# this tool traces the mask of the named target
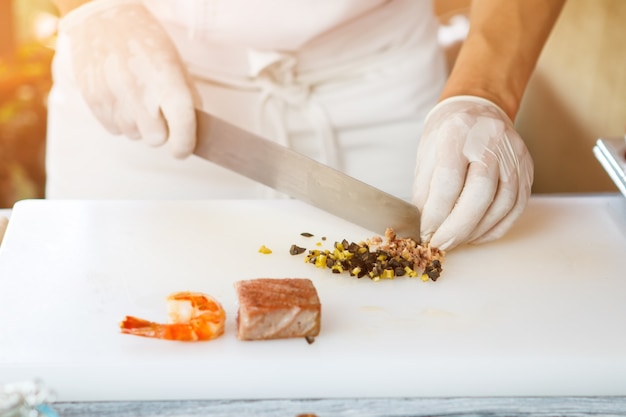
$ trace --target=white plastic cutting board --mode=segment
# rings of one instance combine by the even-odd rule
[[[82,201],[22,201],[15,206],[0,254],[0,384],[38,378],[58,393],[60,400],[108,400],[363,397],[511,395],[626,395],[626,205],[621,196],[589,197],[534,197],[521,220],[505,238],[488,245],[460,248],[448,254],[441,279],[434,283],[405,278],[379,282],[334,274],[305,263],[302,256],[292,256],[287,252],[293,243],[309,248],[330,247],[335,240],[364,240],[374,234],[297,201],[86,202]],[[310,277],[315,283],[323,305],[322,333],[311,346],[303,339],[243,342],[235,338],[236,300],[233,281],[259,277]],[[228,314],[226,333],[214,342],[182,343],[122,335],[117,324],[127,313],[155,321],[165,320],[165,295],[178,290],[205,291],[221,300]],[[267,256],[257,251],[262,244],[274,251]],[[314,238],[303,238],[301,232],[314,233]]]

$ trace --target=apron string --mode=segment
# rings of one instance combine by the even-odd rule
[[[296,73],[296,58],[288,54],[276,52],[262,52],[251,50],[249,56],[251,75],[254,84],[260,91],[257,115],[258,124],[263,131],[268,128],[263,121],[270,122],[276,141],[284,146],[291,147],[291,142],[286,124],[287,112],[290,107],[299,109],[308,120],[317,137],[321,162],[336,169],[342,169],[338,142],[335,130],[325,109],[312,96],[313,84],[305,81],[299,80]]]

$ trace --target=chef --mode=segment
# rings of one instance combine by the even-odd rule
[[[397,196],[414,202],[422,211],[422,240],[448,250],[462,243],[491,241],[503,235],[525,209],[533,178],[532,158],[512,125],[531,72],[565,0],[472,0],[469,34],[450,73],[446,65],[431,0],[226,0],[55,0],[62,17],[53,69],[54,84],[50,94],[47,148],[47,198],[168,199],[247,198],[277,197],[275,193],[263,186],[191,155],[196,141],[195,107],[285,145]]]

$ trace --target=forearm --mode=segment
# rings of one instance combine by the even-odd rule
[[[483,97],[492,101],[499,105],[511,119],[515,118],[526,87],[542,49],[561,10],[565,0],[472,0],[470,15],[470,30],[442,93],[441,99],[459,95],[471,95]]]

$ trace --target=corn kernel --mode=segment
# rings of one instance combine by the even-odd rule
[[[418,273],[414,270],[407,266],[404,269],[408,277],[417,277],[418,275]]]
[[[262,253],[263,254],[271,254],[272,252],[272,250],[268,248],[264,245],[263,245],[259,248],[258,252]]]
[[[317,258],[315,262],[315,266],[319,268],[324,268],[326,267],[326,263],[327,257],[325,254],[320,254]]]
[[[395,276],[394,270],[392,269],[385,269],[382,274],[381,277],[381,278],[388,279],[393,279]]]

